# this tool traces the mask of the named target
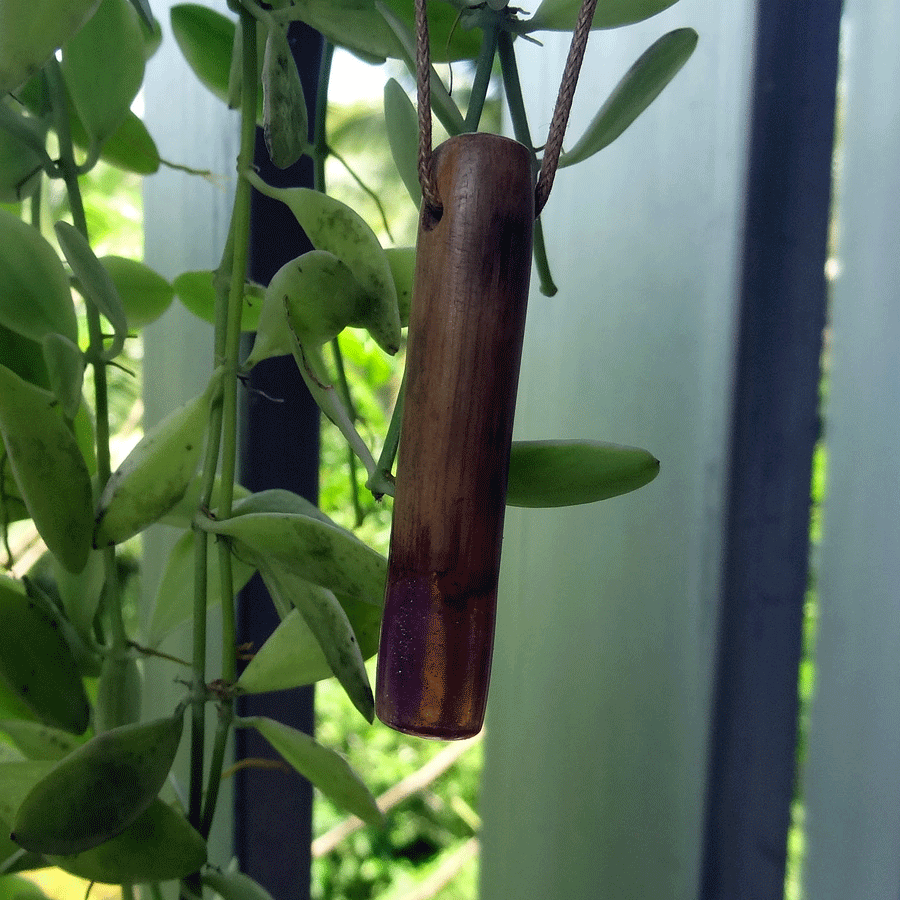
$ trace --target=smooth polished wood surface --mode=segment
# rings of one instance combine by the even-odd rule
[[[423,207],[419,226],[416,278],[409,333],[406,398],[401,432],[387,589],[378,665],[376,711],[381,720],[395,729],[422,736],[447,739],[468,737],[481,729],[488,690],[510,448],[530,274],[534,207],[530,154],[520,143],[492,134],[465,134],[444,142],[434,152],[435,176],[444,208],[439,218]]]

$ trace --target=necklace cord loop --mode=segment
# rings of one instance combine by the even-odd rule
[[[573,100],[598,0],[583,0],[569,50],[535,188],[535,216],[539,215],[546,203],[555,178]],[[434,216],[440,217],[443,207],[435,181],[432,153],[431,76],[430,50],[425,0],[415,0],[416,62],[417,101],[419,132],[418,157],[418,173],[424,201]]]

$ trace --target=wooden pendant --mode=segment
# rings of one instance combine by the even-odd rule
[[[446,740],[474,736],[482,727],[489,683],[510,448],[531,266],[534,194],[530,154],[522,144],[497,135],[477,133],[452,137],[433,151],[435,181],[444,209],[437,217],[423,204],[418,233],[416,274],[409,332],[406,395],[401,432],[387,585],[377,670],[376,711],[383,723],[406,733]]]

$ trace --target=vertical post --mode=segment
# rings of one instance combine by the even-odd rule
[[[254,491],[277,487],[289,489],[315,502],[318,494],[319,411],[306,388],[292,357],[269,359],[254,367],[249,378],[241,469],[244,485]],[[276,900],[306,900],[310,894],[310,880],[313,798],[311,784],[295,772],[247,768],[237,772],[235,790],[235,846],[242,870],[263,885]],[[312,246],[286,205],[254,192],[251,217],[250,278],[265,285],[282,265]],[[243,697],[239,702],[240,714],[269,716],[311,734],[314,726],[314,690],[311,686],[275,694]],[[258,574],[238,596],[238,641],[258,648],[278,625],[278,615]],[[292,25],[288,35],[307,98],[315,98],[322,45],[322,36],[298,22]],[[313,187],[312,162],[306,157],[285,171],[270,162],[261,131],[257,129],[256,164],[263,179],[273,185]],[[239,758],[279,758],[266,741],[253,728],[236,731],[236,747]]]
[[[701,898],[705,900],[776,900],[783,897],[788,830],[794,789],[798,700],[797,685],[808,564],[811,461],[819,430],[820,360],[826,308],[825,268],[830,218],[833,131],[841,0],[761,0],[758,9],[740,299],[719,645]]]

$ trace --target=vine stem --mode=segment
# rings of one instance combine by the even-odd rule
[[[501,31],[498,41],[498,50],[510,117],[516,139],[527,147],[532,154],[535,173],[537,170],[537,158],[529,128],[513,44],[513,37],[508,31]],[[551,274],[547,257],[541,219],[539,216],[535,221],[533,238],[535,267],[538,273],[541,292],[547,296],[554,296],[558,290]]]
[[[496,24],[486,24],[483,30],[483,39],[476,65],[476,71],[469,103],[466,113],[465,123],[467,131],[476,132],[478,129],[486,98],[498,45],[500,27]]]
[[[45,68],[48,90],[56,122],[60,155],[58,167],[66,188],[74,225],[87,241],[89,236],[83,200],[78,179],[80,169],[75,159],[68,106],[60,63],[52,56]],[[111,473],[108,385],[100,311],[87,298],[85,304],[89,341],[86,357],[93,366],[95,403],[95,439],[97,462],[98,489],[102,491]],[[113,651],[123,651],[127,641],[122,615],[115,546],[103,550],[104,578],[102,602],[109,618]]]
[[[229,241],[231,252],[230,278],[224,335],[220,343],[224,350],[223,368],[221,473],[218,512],[220,519],[231,516],[237,467],[237,399],[242,307],[249,260],[251,185],[244,177],[238,177]],[[238,173],[244,172],[252,168],[255,143],[257,92],[257,33],[255,17],[242,6],[240,16],[243,67],[242,72],[240,147],[237,164]],[[222,680],[228,685],[237,678],[236,625],[231,554],[227,543],[220,541],[218,545],[219,578],[222,597]],[[221,700],[218,725],[211,755],[205,802],[201,816],[198,809],[198,830],[206,837],[212,825],[224,763],[227,743],[234,717],[234,701],[230,696]],[[205,624],[205,595],[203,599],[203,620]],[[201,602],[195,597],[197,612]]]

